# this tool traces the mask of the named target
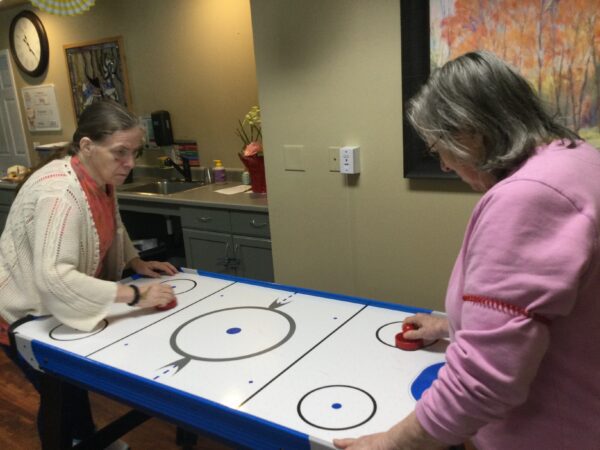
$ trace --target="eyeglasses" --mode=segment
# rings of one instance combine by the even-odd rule
[[[439,159],[439,152],[435,150],[435,146],[437,145],[440,140],[440,138],[437,138],[434,142],[433,144],[427,146],[426,150],[426,154],[433,157],[437,159]]]
[[[140,157],[142,153],[142,149],[137,149],[132,151],[122,148],[120,149],[113,149],[109,150],[112,155],[117,161],[122,162],[128,160],[129,158],[136,159]]]

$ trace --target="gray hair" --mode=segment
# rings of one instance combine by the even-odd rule
[[[527,81],[507,64],[488,51],[469,52],[449,62],[433,73],[417,94],[409,101],[407,115],[409,121],[422,138],[434,145],[438,142],[457,159],[471,164],[483,171],[500,174],[515,167],[530,156],[535,147],[543,143],[548,143],[555,139],[567,139],[572,148],[580,138],[576,133],[559,123],[545,111],[541,101]],[[475,155],[459,142],[460,136],[481,136],[483,147],[480,154]]]
[[[84,137],[88,137],[91,141],[99,142],[118,131],[126,131],[138,127],[142,127],[141,122],[134,114],[130,112],[122,105],[112,100],[104,99],[100,99],[95,101],[84,109],[78,120],[77,128],[73,135],[73,140],[69,145],[55,150],[47,157],[31,170],[19,184],[16,190],[17,193],[23,185],[32,174],[50,162],[54,160],[62,158],[66,155],[76,155],[79,151],[79,142]]]

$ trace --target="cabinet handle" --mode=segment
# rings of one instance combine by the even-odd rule
[[[250,223],[253,227],[257,228],[261,228],[267,226],[268,224],[268,222],[257,223],[256,219],[251,219]]]
[[[225,248],[225,253],[223,258],[218,258],[218,263],[223,265],[226,268],[230,268],[229,265],[232,258],[230,258],[229,253],[230,244],[231,243],[227,242]]]
[[[235,244],[234,247],[233,252],[233,256],[230,260],[230,263],[229,268],[235,269],[237,270],[240,265],[241,260],[238,256],[239,246],[239,244]]]
[[[213,219],[211,217],[207,217],[204,216],[197,218],[197,221],[205,223],[209,222]]]

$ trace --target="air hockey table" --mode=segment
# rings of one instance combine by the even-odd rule
[[[217,437],[237,448],[272,449],[333,449],[332,439],[339,437],[353,437],[386,430],[414,409],[415,403],[435,379],[443,363],[447,341],[425,342],[425,347],[416,351],[405,351],[395,347],[395,335],[400,332],[404,318],[417,312],[432,312],[422,309],[185,269],[176,275],[163,277],[157,281],[172,285],[178,301],[177,307],[166,311],[132,308],[124,304],[114,304],[109,314],[93,331],[85,333],[65,326],[52,317],[43,317],[23,323],[15,329],[15,341],[20,355],[33,367],[52,379],[106,395],[131,406],[142,415],[161,417],[191,432]],[[51,384],[42,393],[48,403],[59,400],[62,390]],[[133,277],[121,282],[140,286],[157,280]],[[43,448],[56,448],[65,439],[47,437]],[[58,420],[54,412],[48,420]]]

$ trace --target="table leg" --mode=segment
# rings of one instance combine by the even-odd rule
[[[198,437],[196,433],[190,432],[180,427],[177,427],[176,432],[176,443],[182,450],[193,449],[197,442]]]
[[[51,375],[43,373],[40,380],[40,414],[38,420],[41,420],[40,429],[40,436],[43,450],[61,450],[68,449],[72,447],[71,425],[72,417],[65,401],[65,395],[67,395],[68,387],[66,383]]]

